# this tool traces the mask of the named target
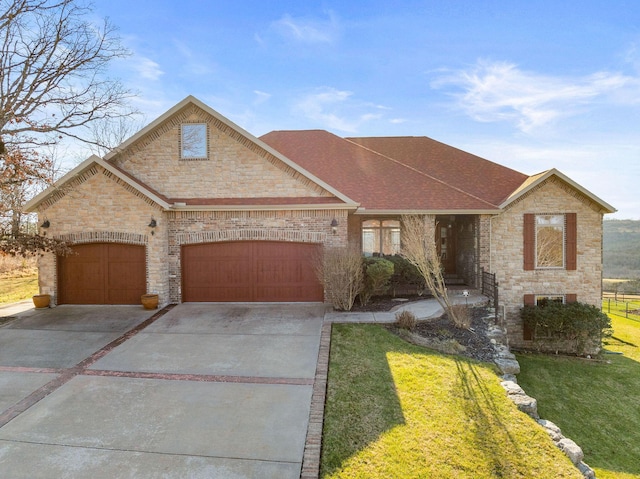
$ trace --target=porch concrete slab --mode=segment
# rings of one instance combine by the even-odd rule
[[[121,345],[92,365],[91,369],[102,370],[191,374],[283,378],[314,378],[320,339],[320,332],[311,336],[299,336],[271,334],[267,335],[221,334],[187,334],[149,333],[145,330]],[[321,325],[323,320],[316,320]]]
[[[53,445],[148,453],[258,460],[272,462],[299,463],[303,453],[311,399],[312,386],[264,384],[246,384],[108,377],[77,376],[0,429],[1,440]]]
[[[37,389],[41,387],[57,377],[57,374],[51,373],[37,373],[29,372],[29,373],[10,371],[0,371],[0,412],[1,412],[14,405]]]
[[[105,346],[119,337],[121,333],[62,331],[13,329],[0,328],[0,366],[9,366],[39,368],[66,368],[73,367],[99,349]]]
[[[29,310],[24,314],[17,314],[16,319],[4,327],[8,329],[53,330],[66,331],[111,332],[118,332],[123,333],[131,329],[157,312],[145,309],[141,306],[137,305],[62,305],[54,308],[38,310]]]
[[[15,479],[74,479],[80,477],[89,477],[93,479],[141,479],[166,479],[175,478],[206,479],[217,478],[232,479],[251,478],[274,479],[299,479],[299,464],[194,456],[148,453],[50,445],[42,444],[16,443],[0,441],[0,463],[4,477]]]
[[[236,334],[240,332],[246,335],[261,335],[265,334],[274,335],[319,335],[322,325],[321,319],[326,311],[326,305],[318,303],[256,304],[221,303],[182,303],[148,327],[144,332],[204,334]]]

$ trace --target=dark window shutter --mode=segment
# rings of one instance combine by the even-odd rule
[[[565,217],[566,219],[566,258],[566,270],[577,270],[577,217],[576,213],[567,213]]]
[[[535,266],[535,214],[524,214],[523,240],[524,254],[524,270],[534,270]]]
[[[568,304],[577,302],[577,294],[566,294],[565,297],[565,302]]]
[[[529,341],[533,340],[533,331],[530,327],[523,323],[523,340]],[[524,294],[524,306],[536,306],[535,294]]]

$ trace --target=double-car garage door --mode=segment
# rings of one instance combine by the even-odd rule
[[[323,289],[314,273],[313,262],[319,250],[319,245],[303,243],[257,241],[242,241],[189,245],[182,246],[182,302],[298,302],[323,300]],[[141,295],[146,292],[146,263],[145,246],[109,243],[93,243],[73,246],[74,254],[58,258],[58,304],[139,304]]]
[[[189,245],[182,246],[182,299],[186,302],[226,301],[233,302],[299,302],[323,300],[323,289],[314,273],[313,262],[319,251],[319,245],[304,243],[257,241],[240,241]]]

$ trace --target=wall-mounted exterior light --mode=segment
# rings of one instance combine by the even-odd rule
[[[43,223],[42,223],[40,227],[45,229],[50,227],[50,221],[47,219],[45,219]]]
[[[332,233],[335,234],[337,233],[338,223],[336,219],[334,218],[331,223]]]

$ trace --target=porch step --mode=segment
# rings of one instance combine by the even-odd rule
[[[465,285],[465,281],[461,278],[456,275],[445,275],[444,277],[446,286],[447,285],[451,285],[449,286],[458,285]]]

